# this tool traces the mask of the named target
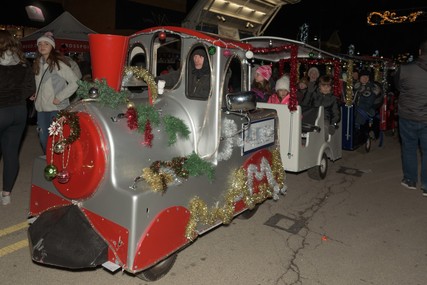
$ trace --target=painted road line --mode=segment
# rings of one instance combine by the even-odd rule
[[[27,221],[19,224],[14,225],[10,227],[4,229],[0,229],[0,237],[1,237],[14,232],[25,228],[29,226]]]
[[[0,249],[0,257],[2,257],[8,254],[12,253],[25,247],[28,247],[28,240],[22,240],[20,241],[5,247],[1,248]]]

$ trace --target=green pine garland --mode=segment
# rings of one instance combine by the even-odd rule
[[[98,95],[96,99],[104,105],[114,109],[120,104],[124,104],[129,102],[129,93],[125,91],[117,92],[113,88],[109,87],[105,79],[100,80],[96,79],[92,82],[90,82],[79,80],[78,83],[79,87],[76,93],[81,99],[92,99],[89,93],[92,88],[96,88]],[[166,114],[162,119],[168,138],[168,145],[170,146],[176,143],[178,134],[183,138],[188,139],[190,132],[187,126],[182,120]],[[137,111],[138,132],[143,133],[145,132],[146,123],[148,119],[152,126],[159,126],[160,122],[160,114],[153,106],[141,104],[134,107]]]
[[[119,105],[128,102],[129,93],[125,91],[117,92],[107,84],[105,78],[100,81],[96,78],[93,82],[89,82],[80,80],[77,82],[79,87],[76,93],[80,98],[85,99],[91,99],[89,94],[91,88],[96,88],[99,95],[98,99],[102,104],[114,109]]]
[[[194,152],[190,155],[186,157],[188,158],[184,161],[183,168],[187,170],[190,176],[197,176],[206,175],[211,182],[214,178],[215,174],[215,170],[212,164],[212,163],[206,161],[201,158],[195,153]]]
[[[139,104],[141,105],[136,106],[136,108],[138,116],[138,131],[142,133],[144,133],[147,120],[149,120],[152,126],[158,126],[160,123],[160,116],[158,112],[153,106]]]
[[[177,134],[180,134],[183,138],[188,139],[190,132],[188,128],[185,123],[181,120],[175,117],[168,115],[167,115],[163,117],[163,122],[165,126],[165,130],[168,135],[168,142],[169,146],[173,145],[177,140]]]

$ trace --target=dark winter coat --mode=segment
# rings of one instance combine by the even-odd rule
[[[398,98],[398,113],[399,117],[410,120],[418,121],[427,124],[427,55],[422,55],[415,62],[403,65],[396,71],[395,78],[395,83],[396,87],[400,92]]]
[[[340,122],[341,118],[341,113],[337,98],[331,93],[327,94],[322,94],[318,89],[312,93],[308,93],[306,96],[308,95],[307,104],[306,106],[317,107],[324,106],[324,117],[325,121],[331,125],[335,124]]]
[[[19,105],[26,105],[26,99],[34,94],[36,87],[35,81],[35,77],[30,64],[24,64],[15,62],[14,64],[7,64],[0,60],[0,108]]]
[[[369,82],[363,85],[359,82],[357,82],[354,87],[355,97],[356,115],[355,122],[359,125],[363,125],[367,122],[372,121],[376,113],[376,109],[379,107],[377,103],[376,105],[377,97],[381,97],[381,91],[378,85],[372,82]]]

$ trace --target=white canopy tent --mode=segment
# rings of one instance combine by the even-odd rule
[[[25,52],[33,52],[37,50],[36,42],[38,38],[47,32],[52,32],[55,38],[56,49],[59,49],[65,43],[68,52],[90,52],[89,45],[88,34],[94,34],[96,32],[88,28],[81,23],[67,11],[65,11],[56,19],[46,26],[27,36],[22,38],[21,41]]]

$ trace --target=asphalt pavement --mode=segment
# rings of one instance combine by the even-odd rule
[[[194,284],[223,285],[287,285],[291,284],[318,285],[368,284],[373,285],[427,285],[427,197],[422,196],[421,190],[409,190],[400,185],[401,177],[400,144],[397,136],[387,132],[382,148],[375,141],[370,152],[366,153],[362,147],[352,151],[343,151],[343,158],[330,164],[327,178],[321,181],[311,180],[305,172],[297,174],[286,173],[287,193],[277,201],[267,200],[258,209],[255,215],[248,220],[234,219],[230,225],[217,228],[201,236],[192,244],[179,253],[175,265],[166,276],[155,282],[147,282],[121,271],[113,274],[101,267],[94,270],[73,271],[43,266],[32,262],[29,252],[27,238],[29,202],[32,166],[35,157],[41,155],[35,127],[29,125],[20,155],[21,168],[17,182],[12,194],[12,205],[0,206],[0,284],[42,284],[46,285],[55,284],[121,284],[190,285]]]

